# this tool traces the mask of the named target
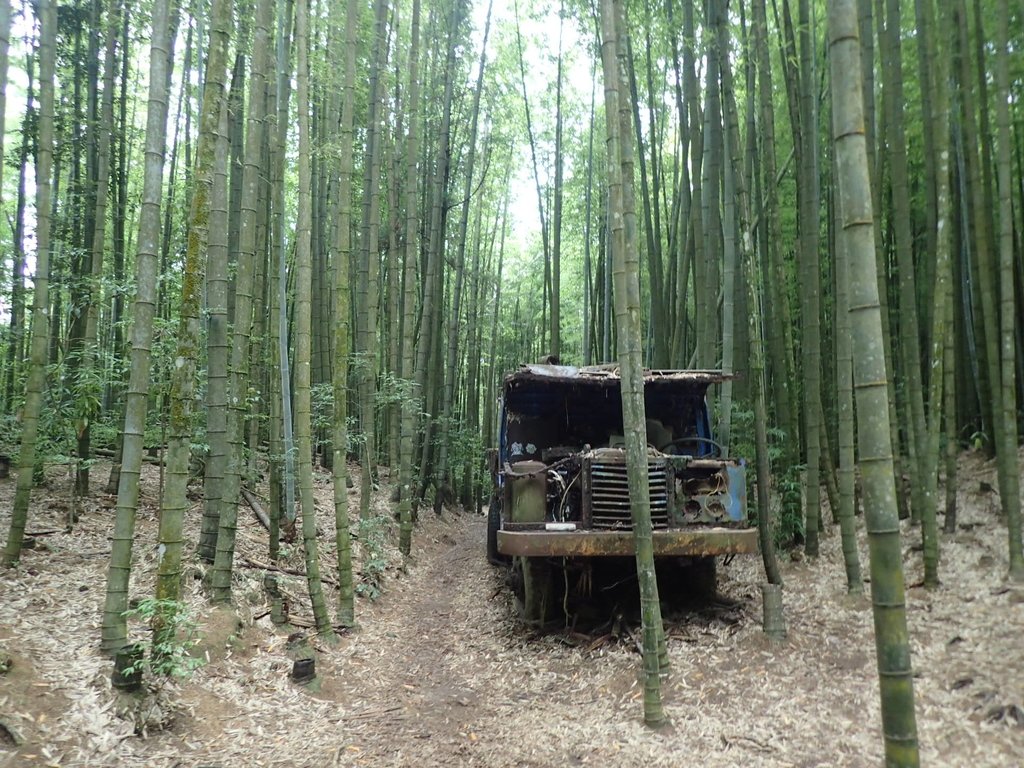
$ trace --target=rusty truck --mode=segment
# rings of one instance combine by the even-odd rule
[[[612,365],[581,367],[542,364],[522,366],[503,380],[498,446],[489,452],[492,487],[487,530],[487,559],[507,568],[526,623],[539,624],[553,618],[559,606],[568,611],[572,602],[600,586],[599,573],[618,560],[620,575],[635,555],[618,368]],[[727,457],[713,436],[706,398],[707,387],[726,380],[722,372],[699,370],[646,370],[644,376],[650,503],[654,547],[661,597],[678,590],[715,591],[715,556],[757,552],[757,530],[747,521],[745,462]]]

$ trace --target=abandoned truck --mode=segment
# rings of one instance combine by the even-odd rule
[[[493,485],[488,521],[487,554],[492,563],[511,566],[510,578],[528,623],[544,623],[561,607],[568,617],[574,602],[587,600],[596,589],[612,589],[602,577],[617,560],[616,583],[621,584],[635,555],[624,443],[619,373],[617,366],[575,367],[556,365],[526,365],[506,378],[503,385],[499,445],[488,454]],[[715,556],[757,552],[757,531],[747,523],[745,469],[743,461],[725,458],[721,446],[713,439],[705,396],[708,387],[727,378],[718,371],[645,371],[644,384],[653,544],[662,599],[680,590],[707,595],[715,590]]]

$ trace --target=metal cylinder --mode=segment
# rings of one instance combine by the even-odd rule
[[[514,464],[514,475],[508,477],[511,487],[511,498],[512,502],[511,521],[518,523],[536,523],[544,521],[546,513],[546,465],[536,461],[522,461]]]

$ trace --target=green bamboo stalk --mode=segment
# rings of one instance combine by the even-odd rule
[[[952,300],[951,211],[949,176],[949,150],[948,131],[938,130],[932,140],[935,148],[935,184],[936,218],[933,297],[929,378],[929,409],[925,444],[922,448],[921,467],[922,503],[921,514],[923,543],[924,583],[930,589],[938,586],[939,543],[937,517],[937,482],[942,418],[944,405],[943,392],[946,381],[944,370],[947,360],[946,349],[953,331],[947,306]],[[949,123],[949,101],[945,84],[948,77],[948,62],[934,52],[930,36],[925,42],[934,75],[931,97],[928,101],[934,114],[925,114],[925,122],[943,126]],[[924,2],[921,9],[924,22],[934,28],[934,12],[929,2]],[[946,10],[940,10],[939,38],[948,28]],[[947,418],[955,418],[955,413],[947,413]]]
[[[333,460],[332,464],[335,517],[335,536],[339,577],[339,589],[337,610],[338,622],[344,626],[353,626],[356,620],[352,568],[352,549],[349,522],[347,453],[348,441],[348,384],[350,341],[350,283],[353,138],[356,41],[360,4],[354,0],[349,0],[346,6],[346,26],[340,136],[340,154],[339,205],[336,237],[337,243],[335,264],[335,343],[333,373],[334,417],[332,432]]]
[[[837,382],[839,412],[838,435],[840,460],[838,476],[839,492],[839,504],[837,513],[840,529],[842,550],[849,594],[863,595],[864,588],[856,536],[855,500],[855,420],[853,394],[853,341],[850,333],[849,270],[848,239],[837,235],[835,318],[836,316]],[[837,191],[836,217],[839,218],[842,207]]]
[[[184,516],[189,504],[187,493],[192,433],[192,412],[200,344],[200,310],[208,245],[217,142],[219,138],[224,97],[232,10],[232,0],[214,0],[210,13],[210,33],[199,136],[197,141],[185,258],[183,271],[175,364],[171,376],[168,450],[166,456],[166,481],[161,502],[159,537],[160,544],[155,595],[162,609],[153,618],[154,648],[167,646],[175,629],[174,613],[180,598]]]
[[[865,521],[868,530],[872,596],[886,761],[889,767],[919,766],[919,759],[900,539],[887,403],[887,381],[876,273],[872,202],[864,131],[860,52],[855,0],[831,0],[829,4],[829,45],[833,102],[833,136],[842,210],[840,234],[849,255],[850,298],[860,466],[864,490]]]
[[[402,401],[402,411],[399,468],[400,498],[399,512],[400,522],[400,550],[405,558],[411,554],[413,523],[412,517],[413,477],[412,456],[415,439],[415,426],[419,403],[414,366],[415,360],[412,328],[414,323],[416,296],[416,264],[419,251],[419,196],[416,160],[419,155],[419,111],[420,107],[419,68],[420,0],[413,0],[409,61],[408,132],[406,139],[406,182],[405,197],[406,215],[405,228],[406,232],[404,260],[404,332],[402,340],[402,375],[411,388]]]
[[[147,108],[143,186],[139,215],[135,274],[136,292],[131,335],[130,368],[125,407],[121,463],[118,479],[117,504],[101,629],[101,650],[113,654],[127,642],[127,622],[124,614],[127,609],[135,521],[138,504],[143,445],[149,391],[150,359],[157,294],[158,250],[168,107],[167,85],[174,62],[173,49],[179,14],[179,3],[160,1],[153,4],[149,75],[150,88]]]
[[[1003,479],[1001,490],[1003,511],[1007,521],[1009,553],[1009,575],[1015,581],[1024,581],[1024,546],[1022,542],[1020,491],[1020,471],[1018,457],[1015,364],[1015,329],[1021,313],[1015,308],[1012,186],[1010,152],[1010,120],[1008,103],[1010,99],[1009,50],[1007,35],[1009,15],[1008,0],[999,0],[999,18],[1008,22],[996,21],[996,64],[997,96],[995,100],[998,138],[997,145],[997,159],[999,206],[1000,362],[1000,380],[1002,413],[998,418],[1003,424],[1002,439],[998,447],[999,472]]]
[[[18,464],[18,476],[10,527],[2,562],[4,567],[12,567],[19,561],[26,526],[36,460],[38,427],[43,401],[49,337],[49,279],[52,175],[54,146],[55,72],[57,25],[57,14],[54,0],[40,0],[38,7],[40,26],[40,92],[39,131],[36,168],[36,209],[37,213],[36,258],[29,367],[23,410],[21,446]]]
[[[249,408],[246,395],[249,385],[249,349],[256,254],[257,210],[258,187],[264,135],[266,72],[269,66],[270,35],[273,7],[270,0],[259,0],[255,22],[249,88],[249,110],[242,176],[242,193],[240,214],[238,256],[235,281],[235,318],[229,372],[231,394],[225,426],[227,437],[227,468],[220,507],[217,533],[213,540],[215,551],[211,582],[214,601],[224,602],[231,599],[231,578],[236,538],[238,501],[244,472],[244,421]]]
[[[654,562],[650,506],[640,317],[639,254],[636,236],[636,215],[632,184],[633,156],[630,110],[627,99],[620,96],[625,46],[622,34],[624,28],[622,4],[616,0],[601,0],[602,58],[605,82],[609,209],[613,266],[614,298],[617,326],[624,436],[626,443],[627,467],[642,617],[644,696],[644,720],[649,726],[658,727],[668,722],[661,698],[661,673],[659,649],[663,631]]]
[[[321,582],[317,537],[316,513],[313,492],[310,377],[311,373],[311,330],[312,284],[311,234],[312,226],[310,106],[309,83],[309,0],[297,0],[295,4],[296,84],[296,106],[298,113],[298,195],[295,260],[296,283],[295,314],[295,435],[297,454],[297,485],[301,511],[307,585],[317,633],[323,638],[330,639],[334,637]]]

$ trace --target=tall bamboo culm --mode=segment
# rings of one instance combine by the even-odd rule
[[[919,766],[919,758],[901,550],[887,400],[887,380],[876,274],[873,214],[864,128],[860,51],[855,0],[829,0],[829,44],[833,101],[833,133],[841,206],[839,235],[849,257],[850,323],[853,340],[854,384],[856,395],[859,462],[864,492],[865,523],[868,532],[871,584],[886,764],[895,768]]]
[[[174,60],[173,49],[178,24],[179,8],[177,0],[157,0],[153,5],[149,76],[150,89],[147,108],[143,186],[139,217],[135,275],[136,289],[131,336],[129,381],[126,395],[121,464],[118,480],[117,505],[101,630],[101,647],[104,652],[114,653],[127,642],[126,618],[135,520],[138,505],[144,434],[148,403],[151,349],[157,297],[158,250],[161,231],[160,223],[168,107],[168,84]]]
[[[636,216],[632,195],[632,142],[628,96],[620,86],[624,81],[620,58],[625,49],[623,13],[618,0],[601,0],[602,57],[605,87],[609,205],[609,223],[612,251],[615,314],[618,330],[618,355],[621,374],[621,397],[627,457],[627,469],[642,617],[643,646],[644,721],[655,728],[668,722],[662,701],[660,651],[663,629],[654,563],[648,475],[640,317],[639,252],[636,234]]]
[[[332,638],[333,632],[323,592],[320,570],[313,490],[311,413],[311,347],[312,271],[311,237],[312,227],[310,104],[309,71],[309,6],[307,0],[297,0],[295,7],[296,83],[296,107],[298,111],[298,174],[299,182],[295,256],[295,382],[294,389],[295,411],[295,438],[297,453],[297,485],[301,514],[307,585],[313,611],[316,630],[321,637]]]
[[[54,137],[54,85],[57,14],[54,0],[41,0],[37,6],[40,23],[40,97],[39,130],[36,171],[37,248],[29,368],[23,411],[21,445],[18,466],[18,477],[9,533],[2,564],[9,568],[18,562],[24,537],[36,458],[37,437],[46,373],[49,323],[49,279],[51,187]]]

